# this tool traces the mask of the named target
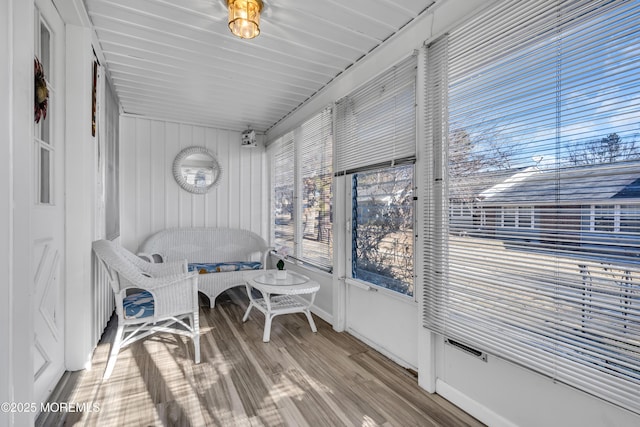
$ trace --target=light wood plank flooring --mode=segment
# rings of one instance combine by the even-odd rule
[[[327,323],[316,317],[318,333],[313,335],[303,314],[277,316],[273,323],[270,344],[261,342],[264,316],[255,309],[245,324],[241,320],[248,303],[243,288],[234,288],[218,298],[216,307],[201,306],[201,364],[193,364],[193,345],[187,338],[166,334],[152,336],[121,351],[111,378],[103,383],[102,377],[115,327],[115,317],[111,322],[94,354],[92,370],[67,373],[52,396],[51,401],[97,405],[93,411],[42,413],[36,425],[147,426],[175,425],[187,426],[479,426],[479,422],[438,395],[430,395],[418,387],[415,374],[400,367],[347,333],[337,333]]]

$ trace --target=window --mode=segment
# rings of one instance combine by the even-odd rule
[[[41,117],[35,128],[36,155],[37,169],[39,177],[38,182],[38,193],[37,195],[39,204],[53,204],[54,202],[52,193],[55,151],[52,138],[51,119],[51,115],[55,113],[54,109],[56,96],[54,82],[51,74],[53,70],[51,61],[52,43],[51,33],[46,23],[41,18],[40,25],[36,27],[37,33],[37,50],[36,54],[41,62],[44,74],[47,80],[47,86],[49,90],[48,108],[46,117]]]
[[[518,207],[517,227],[522,228],[534,228],[534,223],[533,208],[529,206]]]
[[[367,168],[398,164],[406,160],[415,158],[416,129],[415,110],[415,92],[416,56],[411,56],[337,102],[336,107],[336,168],[339,173],[349,173]]]
[[[628,234],[635,235],[640,234],[640,204],[636,204],[634,205],[621,205],[620,210],[620,233],[624,234]]]
[[[640,308],[638,288],[640,281],[638,214],[640,166],[636,118],[640,115],[640,82],[637,71],[640,1],[608,2],[595,1],[539,2],[501,2],[426,48],[426,120],[428,160],[425,207],[425,267],[424,298],[425,326],[447,337],[511,361],[640,414],[637,391],[640,386]],[[477,228],[474,223],[450,222],[449,205],[472,202],[486,217]]]
[[[413,205],[413,175],[416,152],[416,114],[415,101],[417,56],[412,55],[384,72],[336,103],[336,164],[338,174],[352,176],[352,196],[351,277],[413,297],[414,293],[413,260],[414,256]]]
[[[274,148],[273,161],[273,193],[272,197],[274,244],[277,250],[300,262],[328,270],[332,269],[332,183],[333,173],[332,169],[333,157],[332,111],[329,107],[271,144]]]
[[[299,132],[299,157],[301,176],[299,181],[300,207],[300,216],[302,224],[299,240],[300,244],[300,251],[299,258],[304,262],[320,267],[330,269],[332,265],[332,187],[333,171],[332,166],[333,158],[332,111],[329,107],[301,125]]]
[[[352,240],[352,277],[410,296],[414,295],[413,282],[414,213],[413,202],[413,164],[353,174],[352,205],[353,209]]]
[[[273,214],[274,246],[279,250],[293,255],[294,245],[295,215],[294,184],[294,149],[293,132],[290,132],[276,142],[276,149],[273,159],[273,188],[272,209]]]
[[[596,205],[594,209],[594,231],[602,232],[606,232],[610,233],[614,231],[614,227],[615,211],[614,206]]]

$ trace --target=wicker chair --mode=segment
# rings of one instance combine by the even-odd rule
[[[197,279],[197,273],[188,273],[186,260],[160,264],[154,264],[144,261],[115,243],[107,240],[93,241],[93,249],[102,266],[106,269],[110,283],[115,295],[116,311],[118,318],[118,327],[103,379],[108,379],[112,372],[120,350],[130,344],[157,332],[166,332],[190,337],[194,342],[195,363],[200,363],[199,326],[199,313]]]

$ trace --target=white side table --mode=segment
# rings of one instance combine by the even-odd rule
[[[318,283],[301,274],[288,271],[285,278],[281,279],[276,278],[276,270],[267,270],[265,273],[248,278],[246,282],[247,292],[250,302],[242,322],[247,320],[250,312],[254,306],[265,315],[265,324],[263,336],[263,342],[269,342],[272,319],[277,315],[293,313],[304,313],[308,319],[312,332],[318,332],[310,312],[310,308],[320,287]],[[262,294],[263,298],[253,298],[252,289],[258,289]],[[299,297],[299,295],[312,295],[309,302]]]

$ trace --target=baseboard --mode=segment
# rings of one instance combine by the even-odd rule
[[[417,367],[401,358],[385,348],[368,339],[355,331],[351,328],[347,328],[346,332],[350,334],[367,345],[380,353],[405,369],[409,369],[417,371]]]
[[[488,408],[467,396],[440,379],[436,379],[436,393],[443,397],[462,409],[466,412],[485,424],[494,427],[517,427],[516,425]]]
[[[311,308],[311,312],[325,321],[331,325],[333,325],[333,316],[329,313],[324,310],[321,309],[315,305],[314,304]]]

